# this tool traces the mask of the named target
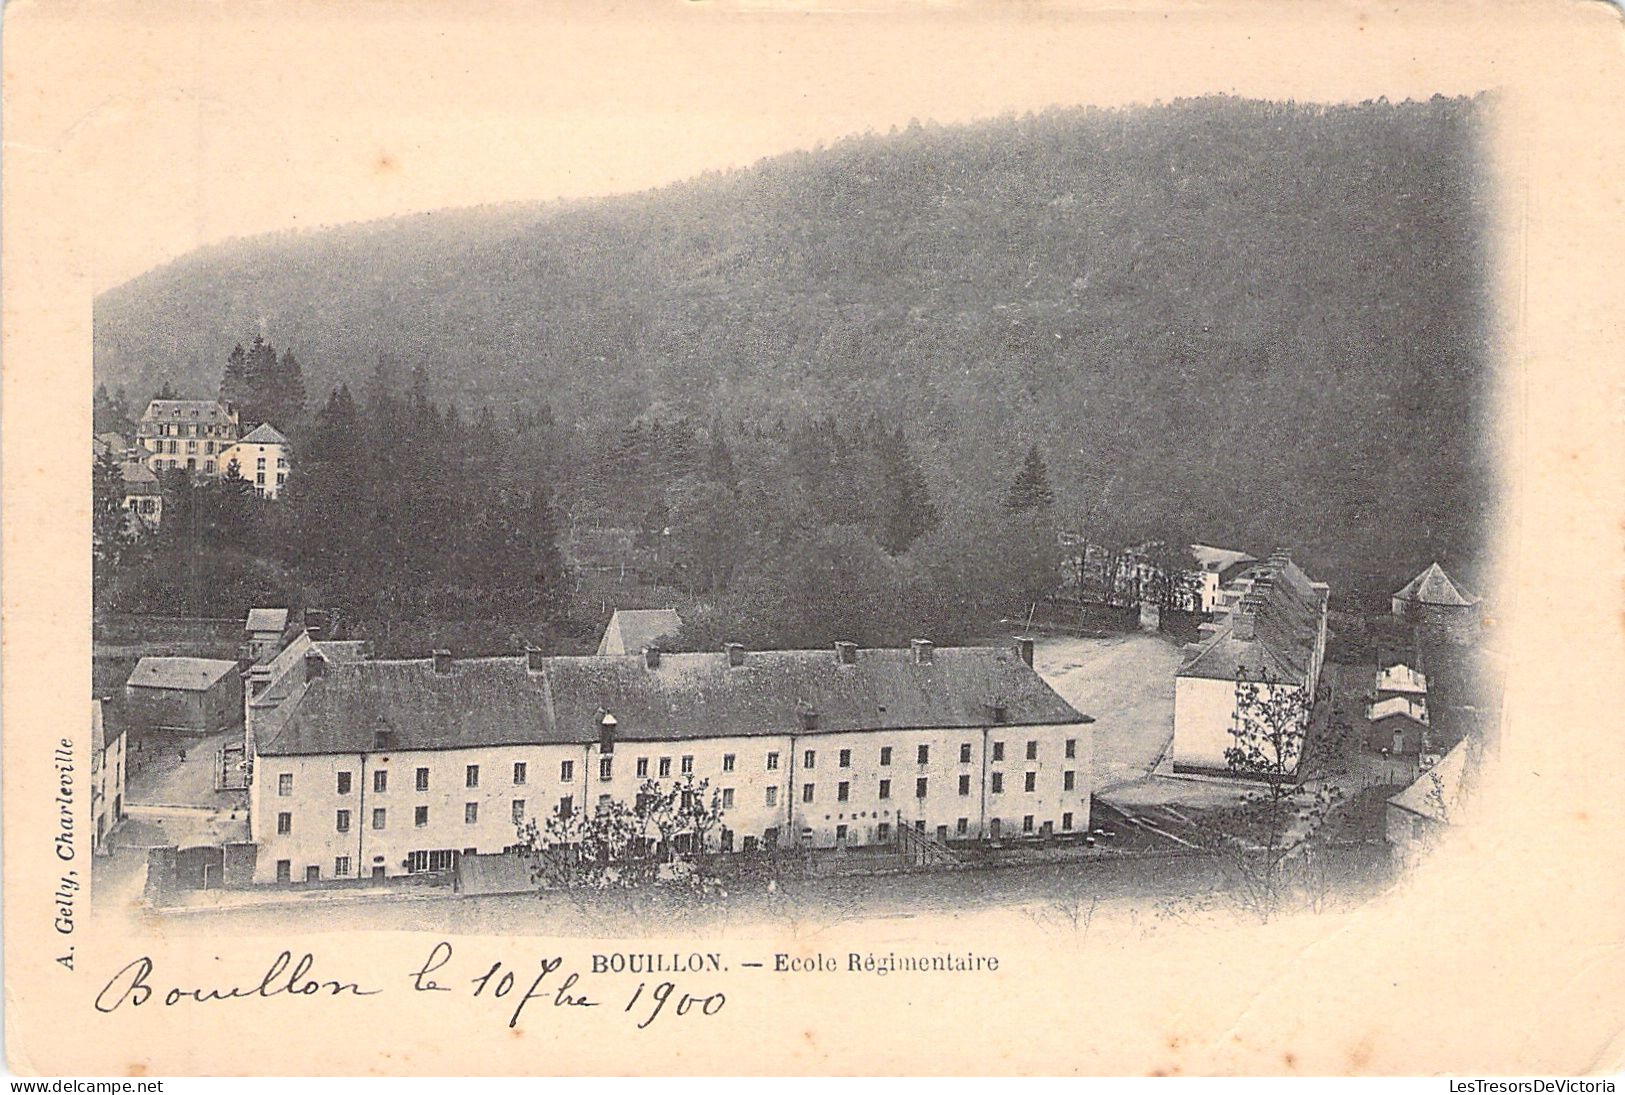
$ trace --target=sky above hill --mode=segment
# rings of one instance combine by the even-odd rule
[[[175,4],[119,14],[117,76],[109,82],[107,52],[85,49],[74,33],[38,36],[28,44],[80,67],[85,77],[53,88],[73,122],[40,152],[65,155],[78,166],[79,198],[99,225],[85,265],[96,292],[206,244],[233,237],[476,204],[633,191],[918,118],[948,123],[1086,102],[1108,105],[1214,92],[1330,101],[1470,92],[1485,85],[1494,57],[1448,69],[1403,50],[1404,25],[1369,25],[1371,53],[1325,64],[1328,35],[1347,40],[1352,8],[1295,24],[1301,50],[1269,39],[1266,23],[1181,12],[1176,21],[1154,10],[1087,17],[1082,9],[1032,7],[1018,16],[946,9],[768,12],[707,6],[469,5],[225,6]],[[1248,52],[1268,42],[1272,66],[1249,63]],[[1428,39],[1430,50],[1449,51],[1449,37]]]

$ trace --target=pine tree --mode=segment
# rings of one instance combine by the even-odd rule
[[[880,542],[893,555],[906,551],[917,539],[937,526],[940,516],[931,499],[923,473],[911,454],[903,428],[899,426],[891,433],[879,432],[877,441],[879,472],[880,523],[876,531]]]
[[[111,577],[111,570],[119,564],[132,538],[124,505],[125,483],[119,463],[111,453],[102,453],[93,466],[93,526],[95,575],[99,587]]]
[[[1048,481],[1047,468],[1035,442],[1029,450],[1022,468],[1013,481],[1004,499],[1004,507],[1014,513],[1049,507],[1054,502],[1054,495]]]
[[[221,402],[237,409],[241,415],[253,399],[249,377],[246,355],[243,347],[239,342],[228,356],[219,391],[219,398]]]

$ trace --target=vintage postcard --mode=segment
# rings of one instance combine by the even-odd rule
[[[1535,1076],[1608,1092],[1625,1056],[1620,375],[1622,18],[1605,3],[1209,5],[99,3],[35,0],[6,8],[4,104],[4,915],[7,1061],[40,1076],[765,1074]]]

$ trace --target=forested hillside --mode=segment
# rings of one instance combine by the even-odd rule
[[[1394,584],[1434,557],[1459,563],[1477,554],[1493,489],[1485,451],[1490,344],[1482,235],[1489,196],[1479,157],[1485,102],[1437,97],[1425,103],[1316,107],[1213,98],[1129,111],[1062,110],[962,127],[910,126],[629,197],[458,211],[231,243],[201,251],[104,294],[95,313],[97,378],[138,404],[167,380],[185,395],[216,393],[226,355],[256,329],[298,354],[313,407],[342,379],[361,389],[381,355],[426,370],[434,398],[464,409],[542,410],[587,437],[627,424],[654,403],[732,432],[833,415],[853,424],[870,415],[904,430],[937,509],[949,516],[1003,490],[1035,442],[1047,459],[1058,524],[1111,525],[1123,535],[1176,527],[1199,539],[1258,550],[1287,544],[1339,586]]]

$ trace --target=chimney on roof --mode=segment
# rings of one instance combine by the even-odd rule
[[[845,665],[855,665],[858,646],[855,642],[837,641],[834,645],[835,656],[838,664]]]
[[[1255,640],[1257,615],[1262,603],[1262,597],[1257,594],[1247,594],[1232,614],[1232,636],[1237,640],[1249,642]]]
[[[309,650],[304,657],[304,664],[305,678],[307,682],[321,677],[325,674],[326,666],[326,659],[321,653],[315,650]]]
[[[434,672],[438,674],[447,674],[451,671],[452,656],[450,651],[445,649],[436,649],[432,653]]]
[[[237,650],[237,668],[240,673],[245,673],[256,663],[255,648],[249,644],[240,644]]]
[[[724,650],[727,656],[727,664],[731,667],[737,667],[743,665],[745,658],[745,648],[743,644],[731,642],[724,644]]]
[[[658,668],[660,664],[661,652],[658,646],[652,645],[643,648],[642,653],[645,667],[652,670]]]
[[[911,644],[911,650],[913,663],[919,665],[928,665],[933,663],[934,645],[932,641],[925,639],[912,639]]]
[[[803,703],[798,708],[798,718],[801,729],[805,732],[811,732],[816,731],[818,724],[818,711],[809,704]]]
[[[1018,636],[1015,641],[1017,652],[1023,662],[1029,667],[1033,667],[1034,657],[1034,639],[1029,636]]]
[[[527,672],[538,672],[542,670],[545,657],[541,648],[533,644],[527,643],[524,648]]]
[[[986,708],[990,721],[996,724],[1006,723],[1008,710],[1006,702],[1002,697],[993,697],[986,702]]]

